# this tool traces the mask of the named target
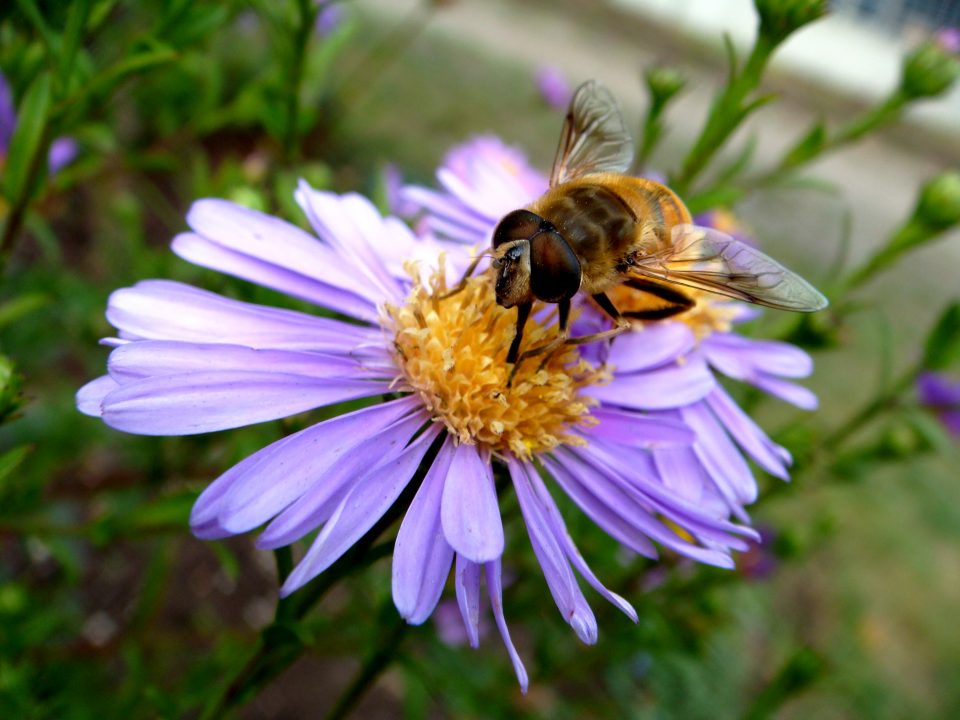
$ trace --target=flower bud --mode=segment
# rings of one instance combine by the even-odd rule
[[[662,66],[654,66],[649,68],[643,73],[653,104],[658,105],[664,105],[675,95],[681,91],[687,82],[680,71],[674,68]]]
[[[901,93],[910,99],[939,96],[946,92],[960,75],[960,62],[936,42],[929,41],[922,44],[905,57],[900,86]]]
[[[772,39],[776,42],[780,42],[793,32],[825,15],[828,10],[828,0],[753,0],[760,19],[760,33]]]
[[[922,187],[915,214],[918,219],[936,231],[943,231],[960,222],[960,172],[954,171],[947,171],[935,177]]]

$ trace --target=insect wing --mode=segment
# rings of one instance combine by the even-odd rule
[[[604,87],[591,80],[580,86],[573,97],[565,119],[560,141],[550,177],[550,187],[555,186],[587,174],[603,172],[625,172],[632,163],[634,155],[633,140],[626,128],[618,107],[611,93]]]
[[[675,283],[778,309],[805,312],[813,312],[827,307],[828,301],[820,292],[805,280],[760,251],[716,230],[690,225],[676,225],[672,231],[673,246],[638,259],[631,268],[631,274]]]

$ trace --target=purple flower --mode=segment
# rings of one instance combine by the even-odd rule
[[[791,458],[787,450],[773,442],[736,403],[717,378],[717,373],[748,384],[807,410],[818,406],[814,393],[792,381],[812,373],[812,361],[807,353],[787,343],[749,339],[734,332],[734,325],[757,316],[758,310],[705,293],[696,293],[697,305],[676,319],[636,325],[635,332],[617,338],[608,348],[598,344],[583,349],[584,357],[598,365],[607,363],[615,370],[617,383],[592,389],[591,394],[606,405],[686,423],[697,435],[691,446],[652,449],[652,470],[672,492],[716,517],[732,515],[747,521],[744,506],[756,500],[758,488],[745,456],[771,474],[786,481]],[[527,205],[547,188],[547,179],[530,167],[523,155],[488,137],[462,144],[447,156],[457,158],[456,168],[448,162],[436,172],[444,192],[410,186],[404,195],[427,213],[424,222],[441,235],[467,243],[486,243],[503,214]],[[573,335],[594,333],[610,325],[606,316],[589,303],[583,303],[583,314],[573,326]],[[620,311],[640,310],[648,297],[622,286],[607,294]],[[457,169],[482,168],[484,172],[465,173]]]
[[[694,224],[713,228],[733,237],[737,240],[756,247],[756,241],[735,215],[727,209],[718,208],[696,215],[694,219]]]
[[[320,37],[326,37],[332,34],[339,28],[343,21],[343,10],[342,6],[338,0],[318,0],[318,4],[320,8],[315,21],[315,30]]]
[[[536,69],[535,79],[538,91],[545,102],[554,109],[566,111],[574,91],[567,77],[561,69],[552,65],[542,65]]]
[[[530,167],[525,155],[494,136],[480,136],[454,148],[448,153],[436,174],[441,191],[419,186],[408,186],[403,194],[404,200],[425,212],[423,226],[429,231],[457,241],[472,245],[488,244],[494,226],[504,214],[535,199],[547,189],[547,178]]]
[[[942,373],[926,372],[920,375],[917,381],[917,387],[920,403],[934,411],[948,431],[955,437],[960,437],[960,381]]]
[[[732,568],[731,550],[745,550],[757,534],[728,520],[726,513],[679,498],[658,476],[651,448],[683,447],[695,439],[683,422],[606,404],[599,395],[616,393],[622,378],[590,363],[573,348],[522,365],[509,389],[503,355],[514,334],[514,314],[497,305],[489,276],[472,277],[462,291],[441,300],[449,280],[434,264],[442,252],[458,278],[470,258],[464,246],[413,233],[395,217],[383,218],[364,197],[316,191],[302,183],[295,196],[319,238],[279,219],[219,199],[195,202],[186,219],[192,230],[175,238],[172,249],[182,258],[306,300],[357,321],[352,322],[245,303],[179,283],[154,279],[112,293],[106,315],[117,331],[106,374],[78,391],[78,408],[119,430],[150,435],[179,435],[210,432],[276,419],[349,400],[368,399],[370,406],[323,421],[273,443],[226,471],[201,494],[190,517],[195,535],[212,540],[266,526],[256,542],[265,549],[288,545],[319,529],[319,534],[280,590],[286,596],[330,566],[376,523],[424,470],[397,535],[393,563],[393,597],[400,614],[411,623],[423,623],[436,607],[452,567],[456,597],[471,645],[479,643],[482,577],[498,628],[524,689],[528,680],[505,623],[500,575],[504,541],[495,476],[513,485],[531,543],[558,609],[583,642],[596,642],[597,624],[576,575],[636,621],[634,608],[600,582],[577,550],[542,472],[604,530],[633,552],[656,558],[655,543],[701,562]],[[557,331],[550,312],[535,313],[527,330],[530,344],[548,341]],[[654,343],[648,352],[664,355]]]
[[[936,42],[941,48],[950,53],[960,54],[960,28],[954,27],[941,29],[936,35]]]
[[[3,74],[0,72],[0,160],[6,157],[17,125],[17,117],[11,89]],[[48,156],[48,168],[50,173],[54,174],[72,161],[78,153],[78,146],[72,138],[61,137],[54,140],[51,145]]]

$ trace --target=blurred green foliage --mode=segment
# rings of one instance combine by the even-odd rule
[[[357,667],[392,668],[369,701],[410,717],[688,718],[833,717],[947,717],[960,711],[960,646],[944,628],[949,596],[937,596],[919,610],[890,589],[917,580],[898,568],[905,558],[929,558],[919,572],[932,588],[944,588],[943,565],[955,561],[960,516],[941,479],[956,457],[956,445],[913,397],[913,382],[924,368],[959,372],[957,304],[945,309],[910,366],[844,419],[788,417],[777,436],[795,453],[797,474],[792,486],[771,485],[757,513],[775,536],[734,573],[699,567],[668,555],[658,565],[626,554],[571,506],[564,508],[571,531],[600,578],[636,604],[641,620],[635,628],[605,604],[595,603],[602,637],[598,648],[582,648],[556,615],[510,494],[504,496],[510,623],[535,676],[530,695],[521,696],[498,642],[488,637],[480,653],[442,642],[433,626],[402,628],[389,598],[389,535],[282,603],[276,600],[277,577],[289,569],[290,555],[257,553],[248,538],[202,544],[187,533],[189,510],[199,490],[230,465],[307,421],[303,417],[214,436],[151,439],[120,435],[75,412],[74,391],[102,371],[106,353],[95,344],[111,331],[102,315],[109,290],[152,276],[184,280],[244,300],[297,307],[296,300],[179,262],[166,250],[193,198],[218,195],[301,222],[291,192],[299,176],[319,187],[377,192],[382,165],[396,160],[411,177],[426,179],[445,145],[503,121],[502,107],[518,109],[509,119],[512,141],[555,136],[558,119],[513,82],[514,66],[473,57],[437,38],[411,49],[411,43],[442,3],[425,3],[395,28],[350,13],[329,35],[315,26],[323,5],[311,2],[22,0],[0,6],[0,68],[13,90],[19,121],[3,164],[0,324],[0,718],[145,718],[218,716],[220,705],[250,704],[249,716],[315,716],[318,701],[331,708]],[[721,161],[720,152],[746,117],[774,99],[761,89],[767,61],[789,34],[823,14],[825,2],[757,0],[763,31],[743,66],[730,45],[728,80],[717,92],[702,131],[671,176],[698,210],[731,203],[795,175],[814,160],[897,120],[914,100],[943,94],[957,78],[956,59],[927,44],[905,59],[902,83],[887,100],[836,129],[818,121],[777,161],[755,169],[749,146]],[[917,208],[859,269],[839,271],[831,313],[782,328],[783,335],[814,350],[848,344],[862,308],[855,291],[957,223],[957,177],[955,171],[934,178],[918,192]],[[669,108],[686,81],[678,70],[663,66],[645,75],[650,101],[640,157],[646,162],[669,125]],[[497,89],[486,118],[450,99],[429,121],[415,111],[431,105],[428,86]],[[866,573],[855,549],[837,540],[840,531],[888,554],[889,575]],[[49,147],[63,136],[75,140],[80,154],[58,173],[47,173]],[[905,660],[919,655],[923,669],[889,683]],[[899,666],[884,654],[891,646],[901,653]],[[749,570],[771,566],[773,580]]]

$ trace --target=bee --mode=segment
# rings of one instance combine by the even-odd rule
[[[777,309],[810,313],[827,307],[827,299],[809,283],[763,253],[716,230],[694,226],[690,212],[672,190],[656,181],[625,175],[634,158],[633,142],[611,93],[592,80],[578,87],[567,113],[546,193],[526,208],[511,211],[498,223],[492,238],[496,302],[505,308],[518,307],[515,335],[505,360],[517,368],[524,359],[551,352],[564,344],[578,345],[614,337],[630,328],[630,319],[655,320],[675,316],[694,307],[699,290]],[[535,300],[558,305],[558,336],[548,343],[519,353],[524,328]],[[588,295],[614,323],[610,330],[572,338],[568,329],[571,301],[579,292]],[[648,309],[620,313],[606,294],[620,284],[652,296]]]

